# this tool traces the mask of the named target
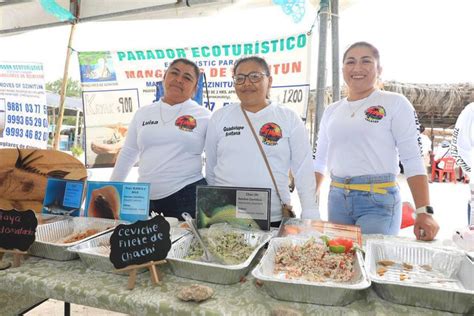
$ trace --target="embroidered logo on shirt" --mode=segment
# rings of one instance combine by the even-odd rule
[[[379,105],[380,106],[373,106],[366,109],[364,113],[365,113],[366,117],[365,120],[373,123],[377,123],[383,119],[386,115],[386,111],[385,111],[384,107]]]
[[[277,145],[277,143],[282,137],[282,131],[279,125],[275,123],[270,122],[265,124],[260,128],[259,133],[259,134],[262,138],[262,140],[264,144],[272,146]]]
[[[184,115],[179,117],[178,117],[175,122],[175,126],[179,127],[179,129],[184,131],[191,132],[197,126],[197,122],[195,118],[193,116],[189,115]]]

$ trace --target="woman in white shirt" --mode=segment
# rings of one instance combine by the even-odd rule
[[[332,179],[328,202],[329,220],[336,223],[360,225],[363,233],[379,233],[396,235],[400,229],[402,205],[398,186],[396,182],[396,176],[399,172],[399,155],[404,167],[407,180],[417,208],[414,232],[418,239],[432,240],[440,228],[432,216],[433,210],[430,205],[427,176],[423,163],[417,117],[414,108],[403,95],[382,91],[377,88],[377,83],[381,70],[379,52],[373,45],[365,42],[357,42],[347,49],[343,57],[343,75],[348,88],[347,98],[331,104],[324,112],[320,125],[314,163],[318,188],[327,169]]]
[[[294,111],[289,108],[269,100],[269,93],[272,82],[269,66],[263,58],[252,56],[242,58],[234,63],[234,87],[240,102],[229,105],[213,113],[207,132],[205,149],[206,155],[206,179],[210,185],[249,187],[271,188],[271,218],[272,226],[278,226],[282,218],[282,203],[290,204],[290,194],[288,184],[288,176],[290,168],[294,176],[302,207],[302,218],[319,218],[316,205],[316,183],[312,172],[311,149],[306,130],[302,121]],[[281,198],[277,195],[276,190],[255,138],[243,113],[246,114],[256,132],[257,137],[270,164]]]
[[[111,177],[111,181],[124,181],[133,165],[138,161],[139,182],[150,182],[150,211],[162,213],[166,216],[181,218],[183,211],[195,215],[195,189],[197,185],[206,184],[202,174],[202,155],[205,136],[210,115],[210,111],[199,105],[191,99],[196,90],[200,72],[196,64],[186,59],[176,59],[170,65],[163,78],[164,96],[160,100],[150,105],[138,109],[130,124],[124,145],[120,152]]]
[[[451,150],[452,155],[456,160],[457,165],[461,167],[470,180],[470,184],[471,200],[468,206],[468,222],[470,225],[474,225],[474,217],[472,213],[474,210],[474,181],[472,173],[472,165],[474,157],[474,102],[467,105],[460,114],[456,122],[451,143]]]

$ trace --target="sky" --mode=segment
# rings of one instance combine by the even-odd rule
[[[369,41],[379,48],[383,68],[382,79],[414,83],[474,83],[474,42],[470,37],[474,29],[474,20],[472,16],[474,0],[353,0],[339,13],[340,50],[342,55],[344,49],[354,42],[362,40]],[[296,23],[277,6],[241,9],[245,6],[220,9],[216,15],[204,17],[180,19],[164,19],[149,21],[105,22],[90,22],[77,25],[72,47],[78,51],[89,51],[158,48],[169,48],[210,43],[229,42],[229,37],[234,42],[272,38],[306,32],[313,29],[313,62],[312,77],[315,84],[319,26],[312,27],[317,15],[316,8],[307,3],[305,16],[301,22]],[[40,62],[44,63],[46,81],[51,81],[62,77],[70,26],[64,26],[22,33],[18,35],[0,36],[0,61],[13,61]],[[79,80],[77,54],[73,54],[68,72],[74,79]],[[330,55],[330,32],[328,32],[328,58]],[[327,73],[332,73],[329,67]]]

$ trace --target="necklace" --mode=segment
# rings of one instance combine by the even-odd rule
[[[160,117],[163,124],[164,125],[165,125],[169,123],[175,119],[181,112],[183,105],[183,103],[181,103],[180,107],[177,113],[176,114],[172,116],[172,118],[166,121],[164,120],[162,110],[163,104],[164,103],[160,104]]]
[[[364,100],[366,101],[364,101],[354,110],[353,111],[350,117],[353,118],[358,110],[364,106],[368,101],[369,100],[371,95],[370,95]],[[352,109],[349,102],[351,101],[347,101],[350,109],[352,110]]]

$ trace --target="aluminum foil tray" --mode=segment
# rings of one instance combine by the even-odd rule
[[[67,220],[55,222],[38,226],[36,232],[36,239],[28,251],[32,255],[60,261],[73,260],[79,256],[75,253],[67,251],[67,248],[86,241],[111,230],[120,223],[126,223],[123,221],[113,220],[109,219],[84,217],[72,217]],[[90,236],[72,243],[62,243],[58,241],[72,234],[79,233],[88,229],[98,229],[99,233]]]
[[[313,282],[305,280],[287,279],[283,274],[274,274],[274,261],[276,253],[281,246],[290,243],[293,245],[301,245],[309,239],[305,239],[292,237],[285,237],[272,239],[265,254],[260,262],[252,271],[252,275],[263,282],[263,286],[269,295],[280,300],[300,302],[322,305],[343,306],[363,297],[366,293],[365,289],[369,288],[371,283],[364,269],[362,255],[358,252],[356,253],[355,274],[351,281],[347,282],[336,282],[332,281],[322,282]]]
[[[90,268],[96,270],[107,272],[122,274],[128,274],[128,272],[116,272],[115,268],[109,258],[110,252],[110,238],[113,232],[112,231],[67,248],[69,252],[77,253],[83,263]],[[188,233],[186,230],[179,228],[171,228],[171,241],[174,242]],[[146,268],[142,268],[137,271],[142,272],[146,271]]]
[[[430,247],[430,244],[389,242],[380,240],[368,240],[365,259],[367,272],[378,295],[387,300],[398,304],[422,307],[458,313],[474,314],[474,264],[460,251],[453,249]],[[382,260],[389,260],[396,263],[385,268],[387,271],[382,275],[380,269]],[[413,269],[407,270],[403,263],[411,265]],[[401,274],[408,278],[401,280]]]
[[[243,276],[245,276],[251,268],[252,264],[256,259],[258,253],[262,248],[271,238],[271,233],[262,231],[242,231],[246,242],[251,245],[256,247],[247,260],[241,264],[235,265],[225,265],[184,259],[187,255],[191,245],[194,239],[194,235],[186,235],[174,243],[168,255],[167,259],[174,274],[180,277],[221,284],[233,284],[239,282]]]
[[[83,263],[87,266],[92,269],[101,271],[106,272],[122,274],[128,274],[128,271],[120,272],[116,272],[115,268],[109,258],[110,252],[110,238],[113,232],[111,231],[94,238],[88,240],[71,247],[68,247],[67,250],[78,255]],[[143,272],[147,269],[141,268],[143,269],[138,269],[138,272]]]
[[[42,225],[49,224],[59,221],[66,220],[72,218],[69,216],[59,215],[45,214],[39,213],[35,213],[36,216],[38,221],[38,225]]]

